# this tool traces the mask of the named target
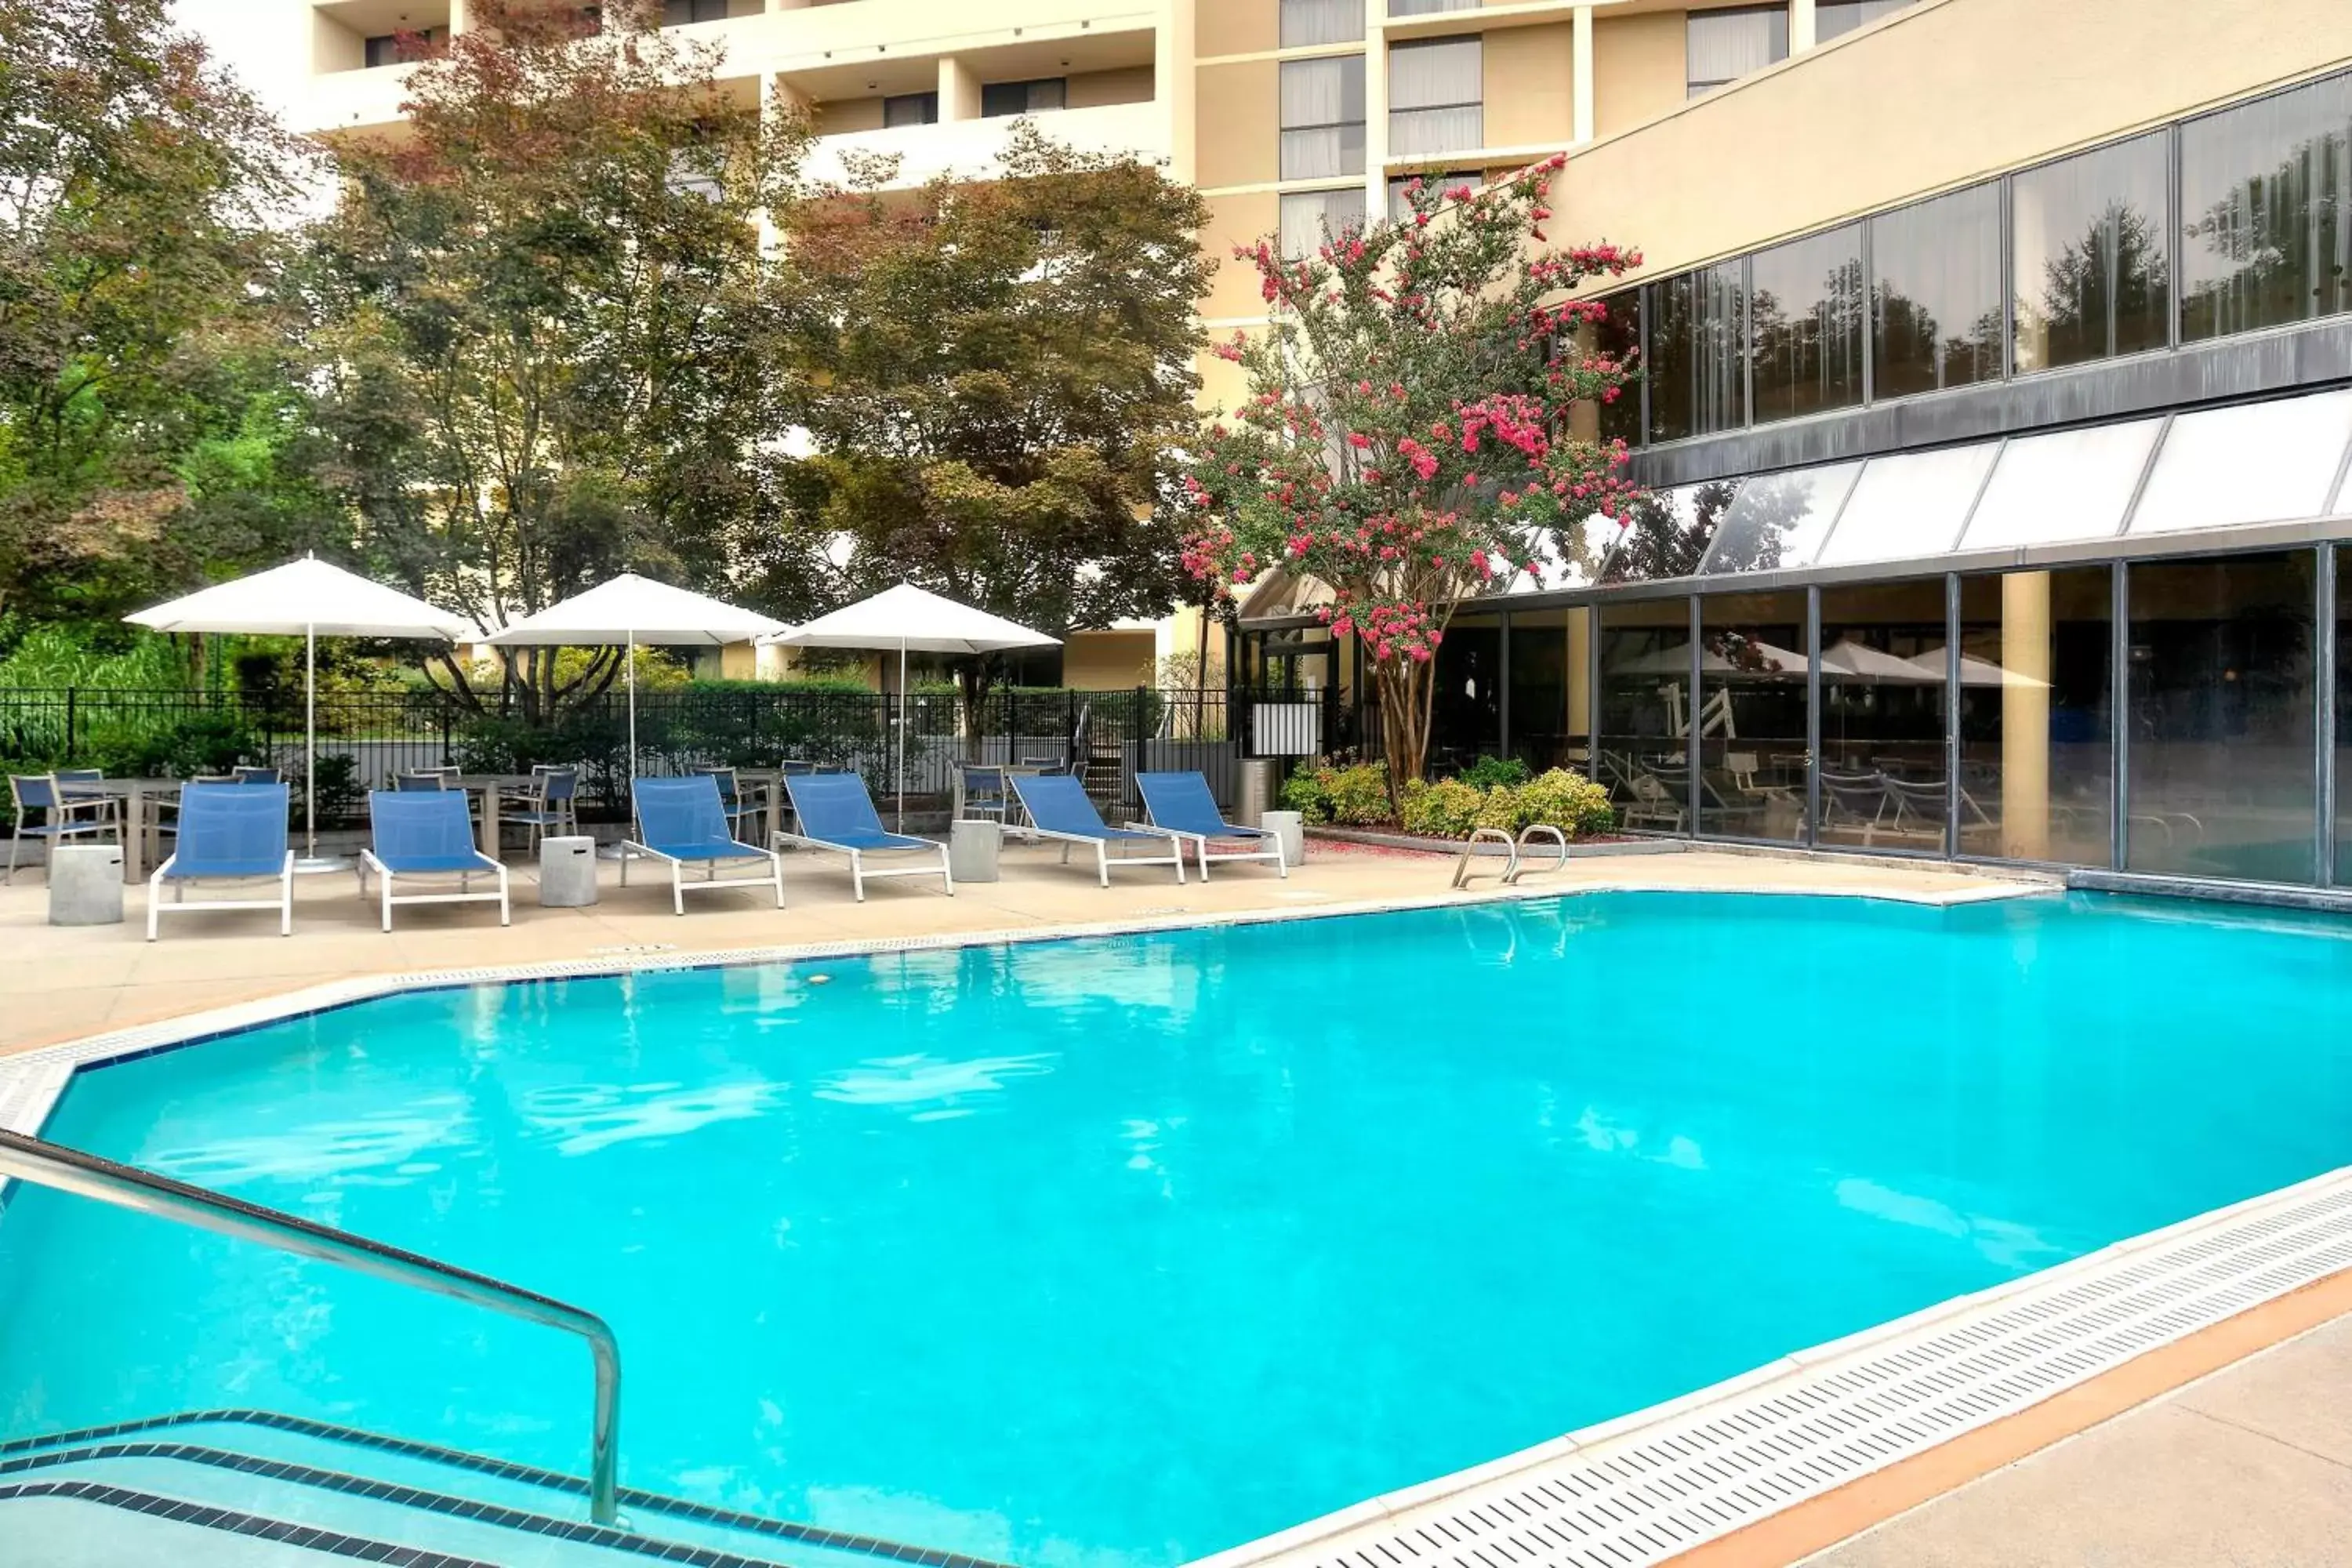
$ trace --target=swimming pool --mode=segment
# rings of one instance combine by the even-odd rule
[[[1815,899],[1622,894],[1130,937],[414,993],[79,1074],[46,1135],[513,1279],[604,1313],[628,1356],[624,1479],[661,1491],[1023,1563],[1167,1565],[1678,1394],[1780,1355],[2352,1161],[2352,926],[2090,898],[2037,898],[1945,910]],[[583,1356],[558,1337],[242,1246],[43,1193],[19,1193],[0,1226],[0,1436],[206,1407],[260,1406],[582,1470]]]

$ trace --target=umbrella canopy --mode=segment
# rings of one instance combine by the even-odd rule
[[[2049,682],[2009,669],[1995,662],[1963,653],[1960,659],[1960,682],[1963,687],[2047,689]],[[1909,662],[1937,681],[1945,679],[1948,648],[1936,648],[1914,657]]]
[[[892,649],[970,656],[1018,648],[1059,646],[1061,639],[903,583],[792,631],[765,639],[780,646],[844,648]]]
[[[344,636],[457,639],[474,631],[469,620],[315,558],[306,558],[209,588],[124,617],[131,623],[165,632],[301,636]]]
[[[705,595],[632,574],[623,574],[512,624],[484,640],[491,646],[597,646],[601,645],[717,646],[771,637],[788,629],[782,622]]]
[[[1804,677],[1809,662],[1804,655],[1758,640],[1748,645],[1763,662],[1756,668],[1736,662],[1712,647],[1702,649],[1701,670],[1706,675],[1769,679],[1781,676]],[[1690,649],[1687,641],[1677,647],[1655,650],[1625,662],[1610,666],[1606,672],[1612,676],[1635,675],[1679,676],[1686,678],[1690,668]]]
[[[316,862],[315,805],[315,647],[319,635],[457,639],[474,631],[467,619],[313,557],[308,557],[212,587],[124,617],[128,622],[163,632],[303,637],[306,640],[305,859]]]
[[[1832,679],[1908,685],[1941,684],[1945,678],[1940,663],[1932,673],[1916,663],[1880,649],[1843,638],[1824,650],[1822,658],[1823,672]]]

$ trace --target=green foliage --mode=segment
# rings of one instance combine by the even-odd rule
[[[1447,780],[1433,784],[1415,780],[1407,784],[1401,805],[1402,824],[1406,832],[1421,837],[1465,838],[1475,827],[1490,825],[1482,820],[1489,801],[1488,794],[1461,780]]]
[[[1298,813],[1305,823],[1315,826],[1330,821],[1329,803],[1325,794],[1318,770],[1311,765],[1302,764],[1295,768],[1280,787],[1278,797],[1281,808]]]
[[[1297,770],[1283,786],[1282,796],[1286,808],[1299,811],[1308,822],[1356,826],[1380,826],[1394,820],[1395,809],[1390,797],[1386,765],[1377,763]]]
[[[1615,814],[1606,788],[1572,770],[1553,768],[1515,791],[1515,829],[1539,824],[1559,827],[1572,839],[1611,832],[1615,826]]]
[[[1515,787],[1528,783],[1532,774],[1527,764],[1518,759],[1480,755],[1472,765],[1459,775],[1462,781],[1479,790]]]
[[[184,777],[226,772],[238,765],[266,762],[260,740],[236,713],[210,710],[151,723],[92,726],[77,748],[77,756],[50,758],[48,765],[96,766],[110,775]]]
[[[1513,835],[1538,824],[1558,827],[1571,840],[1610,831],[1614,826],[1614,814],[1605,789],[1570,770],[1554,769],[1529,780],[1520,768],[1521,783],[1498,782],[1481,787],[1477,767],[1458,778],[1430,784],[1415,781],[1406,785],[1401,810],[1402,827],[1414,836],[1453,839],[1465,838],[1476,827],[1495,828]],[[1491,768],[1489,775],[1508,771]]]
[[[0,689],[57,689],[69,687],[102,690],[182,690],[190,683],[185,655],[168,637],[140,630],[122,637],[116,627],[105,641],[67,624],[31,626],[0,661]]]

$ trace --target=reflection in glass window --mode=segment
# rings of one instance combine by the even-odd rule
[[[1959,851],[1964,855],[2100,867],[2112,865],[2112,573],[2103,566],[1968,576],[1961,584]]]
[[[1652,441],[1665,441],[1742,427],[1747,423],[1742,263],[1731,261],[1653,285],[1650,290],[1650,418]]]
[[[2001,376],[2003,330],[2000,188],[1990,183],[1878,216],[1872,222],[1874,397],[1883,399],[1997,380]]]
[[[2012,184],[2017,370],[2021,374],[2164,347],[2168,342],[2168,281],[2165,225],[2168,209],[2167,136],[2158,132],[2080,154],[2015,176]]]
[[[1692,99],[1787,58],[1790,50],[1788,6],[1775,4],[1691,12],[1686,22],[1686,95]]]
[[[1571,611],[1562,608],[1513,613],[1508,628],[1509,752],[1538,773],[1557,766],[1583,765],[1586,726],[1571,677]]]
[[[939,94],[935,91],[886,97],[884,100],[884,122],[886,129],[933,124],[939,122]]]
[[[1853,462],[1749,479],[1741,485],[1700,571],[1706,574],[1781,570],[1811,565],[1815,550],[1838,516],[1864,465]]]
[[[1768,594],[1727,594],[1702,595],[1699,832],[1705,836],[1801,842],[1805,819],[1809,671],[1806,595],[1801,590]]]
[[[1818,43],[1824,43],[1903,9],[1915,0],[1820,0],[1816,12],[1816,37]]]
[[[1753,394],[1757,424],[1861,404],[1863,393],[1864,292],[1861,227],[1857,225],[1803,238],[1755,254],[1751,263],[1749,300],[1754,339]]]
[[[1961,530],[2000,449],[1999,442],[1873,458],[1867,462],[1832,535],[1817,553],[1816,564],[1830,564],[1921,558],[1944,553],[1955,548]]]
[[[1283,180],[1320,178],[1362,174],[1365,167],[1365,62],[1361,54],[1340,58],[1282,62],[1279,73],[1280,147],[1278,174]]]
[[[2134,535],[2313,517],[2324,512],[2352,431],[2352,393],[2336,393],[2208,410],[2178,416],[2167,437],[2128,530]]]
[[[1364,36],[1365,0],[1279,0],[1279,47],[1286,48],[1361,39]]]
[[[2010,439],[1960,542],[1965,551],[2110,536],[2121,531],[2126,513],[2162,426],[2162,420],[2149,419]]]
[[[1498,614],[1459,614],[1447,627],[1435,661],[1433,679],[1436,700],[1431,710],[1430,760],[1434,775],[1448,774],[1470,767],[1480,756],[1497,755],[1501,752],[1502,627]]]
[[[1411,219],[1414,210],[1408,191],[1416,178],[1423,183],[1425,200],[1446,191],[1466,187],[1475,192],[1487,182],[1483,170],[1467,170],[1427,173],[1392,177],[1388,183],[1389,216],[1391,221],[1402,222]]]
[[[2308,884],[2315,878],[2315,556],[2310,550],[2219,559],[2130,566],[2127,869],[2147,872]]]
[[[1691,828],[1687,741],[1690,698],[1689,599],[1677,598],[1606,605],[1600,609],[1601,711],[1593,777],[1611,792],[1622,826],[1634,831],[1687,834]]]
[[[1066,79],[1061,77],[982,84],[982,114],[983,118],[1011,117],[1061,110],[1066,107]]]
[[[1399,43],[1390,49],[1390,153],[1400,157],[1473,149],[1483,145],[1483,41],[1478,36]]]
[[[1938,578],[1824,589],[1822,595],[1821,814],[1817,834],[1821,843],[1941,853],[1947,839],[1946,726],[1948,641],[1944,579]]]
[[[1285,258],[1312,256],[1328,238],[1361,229],[1364,222],[1364,192],[1360,185],[1340,190],[1287,193],[1279,197],[1279,247]]]
[[[1663,581],[1696,575],[1723,518],[1734,503],[1741,483],[1737,480],[1717,480],[1646,494],[1633,504],[1613,546],[1603,560],[1598,580],[1603,584]]]
[[[2336,666],[2334,672],[2336,749],[2333,763],[2336,783],[2337,817],[2336,825],[2335,880],[2337,886],[2352,886],[2352,552],[2339,547],[2336,555]]]
[[[2290,323],[2352,310],[2352,76],[2341,76],[2186,123],[2181,132],[2183,342],[2200,341],[2240,331]]]
[[[1603,300],[1608,315],[1591,328],[1592,350],[1619,364],[1641,369],[1640,289],[1628,289]],[[1644,437],[1642,426],[1642,386],[1638,379],[1621,388],[1615,400],[1601,405],[1597,428],[1602,439],[1621,438],[1630,446],[1639,445]]]

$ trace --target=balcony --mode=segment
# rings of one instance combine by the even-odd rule
[[[308,91],[290,107],[289,117],[292,130],[317,133],[383,128],[398,123],[415,64],[402,64],[364,68],[341,70],[314,76],[308,84]]]
[[[845,154],[898,154],[901,160],[898,174],[887,188],[911,188],[940,175],[970,179],[990,178],[1001,172],[1001,154],[1016,119],[1009,117],[954,121],[835,134],[819,138],[811,150],[806,174],[811,180],[847,183]],[[1165,158],[1170,154],[1167,110],[1154,100],[1045,112],[1031,117],[1047,137],[1085,153],[1131,153],[1147,160]]]

